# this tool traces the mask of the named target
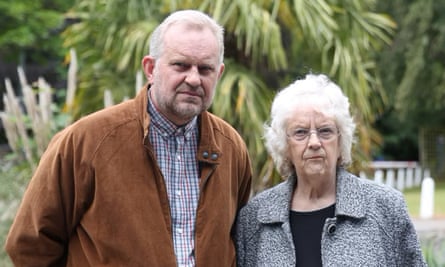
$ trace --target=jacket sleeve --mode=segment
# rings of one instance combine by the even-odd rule
[[[248,153],[247,148],[244,151],[244,164],[243,168],[239,168],[245,171],[240,175],[241,179],[239,203],[239,207],[243,207],[248,201],[251,195],[252,172],[252,170],[251,161]]]
[[[88,179],[76,179],[76,177],[88,177],[88,169],[76,162],[73,142],[70,137],[59,133],[52,140],[42,158],[26,190],[8,235],[5,247],[15,266],[64,266],[66,261],[67,247],[70,234],[74,231],[74,227],[78,222],[86,206],[89,184]]]

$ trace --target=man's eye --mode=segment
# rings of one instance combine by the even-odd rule
[[[171,64],[173,65],[173,66],[177,68],[184,69],[185,69],[189,66],[187,64],[180,62],[175,62]]]
[[[178,66],[184,66],[184,64],[179,62],[176,62],[171,65]]]
[[[199,69],[200,73],[208,73],[213,71],[213,68],[210,66],[199,66]]]

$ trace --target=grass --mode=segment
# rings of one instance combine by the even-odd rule
[[[414,218],[419,217],[420,211],[420,200],[421,190],[419,186],[414,188],[407,189],[403,191],[408,208],[409,214]],[[434,204],[434,217],[445,218],[445,181],[444,180],[440,181],[435,181]]]

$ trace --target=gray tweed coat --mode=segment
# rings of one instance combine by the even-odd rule
[[[418,266],[426,266],[420,247],[418,238],[409,216],[403,196],[399,191],[355,176],[342,169],[338,169],[337,176],[336,209],[334,218],[328,218],[325,223],[322,235],[321,250],[323,266],[399,266],[403,267]],[[237,261],[239,267],[270,266],[284,267],[296,265],[294,246],[289,221],[289,205],[296,178],[292,177],[280,184],[256,195],[240,212],[237,222],[236,231]]]

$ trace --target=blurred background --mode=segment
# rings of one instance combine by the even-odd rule
[[[245,139],[253,160],[254,178],[253,194],[281,181],[265,150],[262,139],[263,124],[268,119],[270,104],[275,93],[294,80],[308,73],[325,73],[342,88],[351,101],[351,110],[358,124],[357,141],[353,148],[354,161],[349,170],[359,175],[374,179],[377,161],[420,167],[423,176],[433,177],[435,184],[434,218],[445,218],[445,1],[423,0],[229,0],[156,0],[16,0],[0,2],[0,112],[0,223],[2,241],[7,232],[20,198],[44,149],[54,133],[86,114],[133,97],[145,82],[140,67],[141,58],[148,53],[149,36],[158,23],[172,11],[180,9],[199,9],[209,14],[225,27],[225,72],[219,84],[211,111],[231,123]],[[444,239],[423,245],[431,266],[445,266],[445,260],[436,255],[445,255]],[[418,216],[420,197],[420,182],[400,188],[405,194],[413,218]],[[6,260],[0,266],[9,266]]]

